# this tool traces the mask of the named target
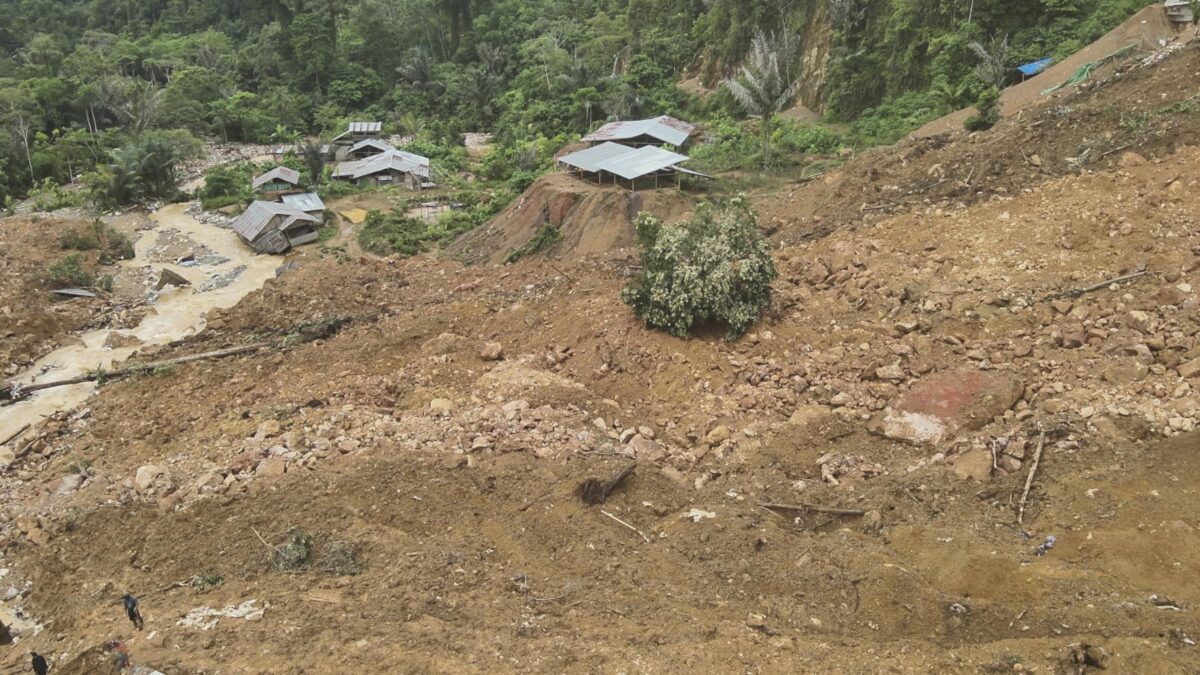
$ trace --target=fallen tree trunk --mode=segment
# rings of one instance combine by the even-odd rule
[[[98,370],[76,378],[23,386],[9,385],[0,389],[0,401],[13,402],[24,398],[33,393],[43,390],[100,380],[104,381],[118,379],[166,367],[204,360],[233,356],[257,351],[266,347],[268,343],[256,343],[251,345],[247,345],[144,364],[131,366],[109,371]]]

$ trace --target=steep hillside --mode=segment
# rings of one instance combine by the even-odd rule
[[[15,669],[31,648],[53,656],[56,672],[83,672],[106,640],[123,639],[138,663],[169,672],[451,672],[734,671],[829,672],[1187,672],[1199,668],[1197,606],[1200,379],[1200,149],[1189,143],[1191,118],[1150,111],[1188,101],[1177,75],[1197,71],[1196,50],[1169,55],[1156,72],[1139,71],[978,136],[906,145],[784,194],[758,195],[755,204],[787,223],[774,253],[780,270],[773,309],[744,340],[676,339],[646,329],[618,299],[636,263],[628,249],[494,267],[427,257],[375,260],[309,255],[227,311],[213,311],[205,331],[144,355],[156,359],[258,343],[270,345],[255,355],[190,364],[107,385],[83,412],[47,419],[0,478],[0,525],[10,598],[1,608],[46,626],[2,658]],[[587,506],[578,495],[585,479],[609,479],[635,465],[602,505]],[[140,596],[147,630],[134,632],[119,604],[126,589]],[[1077,171],[1065,162],[1082,145],[1110,155]],[[965,177],[965,191],[947,195],[934,167]],[[1123,125],[1121,112],[1150,114],[1146,124]]]
[[[489,223],[465,235],[448,248],[448,254],[464,262],[500,264],[527,245],[546,227],[555,228],[562,239],[546,251],[557,256],[603,253],[632,245],[636,239],[632,221],[639,212],[648,212],[665,219],[676,219],[691,211],[694,199],[673,189],[630,191],[620,187],[596,185],[568,174],[555,173],[543,176],[520,197]]]

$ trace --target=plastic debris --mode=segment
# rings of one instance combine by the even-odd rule
[[[266,607],[254,607],[258,600],[252,599],[235,606],[231,605],[219,610],[208,607],[201,607],[190,610],[177,624],[186,627],[197,628],[201,630],[210,630],[216,626],[221,618],[239,618],[248,621],[256,621],[262,619]]]
[[[693,508],[687,513],[683,515],[683,518],[692,520],[694,522],[699,522],[704,519],[711,519],[716,518],[716,513]]]
[[[1038,556],[1044,556],[1056,545],[1056,537],[1053,535],[1048,535],[1043,543],[1034,548],[1033,553]]]

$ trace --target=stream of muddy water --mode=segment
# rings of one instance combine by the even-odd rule
[[[151,214],[154,227],[144,232],[135,245],[136,257],[121,264],[132,269],[151,266],[156,277],[165,267],[191,281],[191,287],[177,288],[170,285],[162,290],[152,305],[153,309],[137,327],[118,331],[137,337],[144,346],[161,345],[203,330],[205,313],[216,308],[228,308],[272,278],[280,261],[278,257],[258,255],[244,245],[233,231],[200,222],[187,213],[188,204],[171,204]],[[104,346],[111,330],[103,329],[79,335],[80,341],[51,352],[11,380],[24,385],[78,377],[98,368],[108,369],[125,361],[137,347],[109,348]],[[37,392],[25,400],[0,409],[0,439],[7,438],[27,425],[35,425],[46,416],[79,406],[95,393],[97,386],[91,382]],[[219,262],[192,266],[152,263],[150,253],[157,244],[159,232],[174,230],[210,250]]]

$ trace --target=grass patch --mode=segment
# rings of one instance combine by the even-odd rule
[[[83,287],[91,286],[96,280],[94,274],[85,269],[83,255],[74,253],[63,257],[51,265],[47,271],[48,279],[53,285]]]
[[[514,263],[527,256],[537,254],[547,250],[558,244],[562,239],[562,234],[559,227],[548,224],[540,228],[533,238],[523,246],[511,252],[504,261],[509,264]]]
[[[68,229],[61,232],[59,240],[60,248],[64,250],[85,251],[100,250],[100,264],[111,264],[118,260],[132,259],[136,254],[131,239],[103,222],[96,220],[88,226]]]
[[[319,567],[324,573],[336,576],[352,576],[360,574],[363,568],[362,564],[354,548],[346,542],[334,540],[329,542],[324,546]]]

